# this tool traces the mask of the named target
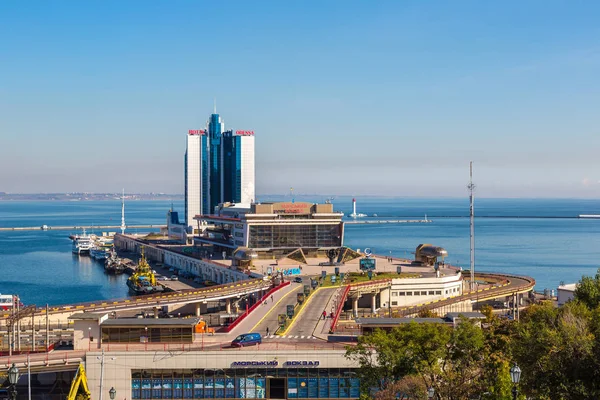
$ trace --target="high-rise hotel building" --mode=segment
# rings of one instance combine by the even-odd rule
[[[185,158],[185,222],[190,232],[195,225],[194,216],[199,215],[206,215],[213,214],[216,206],[225,202],[249,204],[255,200],[254,131],[225,131],[224,124],[220,116],[214,112],[210,117],[205,130],[188,130]]]

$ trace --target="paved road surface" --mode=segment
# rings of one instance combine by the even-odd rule
[[[322,317],[323,312],[327,306],[330,298],[337,288],[326,288],[318,290],[309,297],[308,302],[304,308],[296,318],[289,330],[285,334],[293,337],[300,336],[312,336],[317,324]],[[326,310],[329,316],[330,310]]]

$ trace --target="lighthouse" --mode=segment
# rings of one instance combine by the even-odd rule
[[[352,199],[353,205],[353,212],[349,216],[353,218],[361,217],[365,217],[368,215],[364,214],[360,214],[356,212],[356,199],[354,198]]]

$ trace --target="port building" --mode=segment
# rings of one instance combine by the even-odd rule
[[[231,253],[236,249],[251,251],[259,258],[280,258],[300,249],[304,254],[343,246],[344,229],[343,214],[334,212],[332,203],[316,204],[305,202],[276,202],[274,203],[254,203],[249,205],[228,203],[221,204],[214,215],[197,215],[195,219],[197,223],[197,230],[202,233],[193,239],[198,246],[210,245],[220,251]]]

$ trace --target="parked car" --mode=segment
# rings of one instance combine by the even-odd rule
[[[302,283],[303,281],[301,277],[295,277],[293,281],[293,282],[298,283]]]
[[[231,347],[242,347],[252,345],[257,345],[262,343],[262,339],[260,333],[249,333],[240,335],[234,339],[231,343]]]
[[[178,276],[176,275],[172,275],[170,279],[170,280],[174,281],[178,281]]]

